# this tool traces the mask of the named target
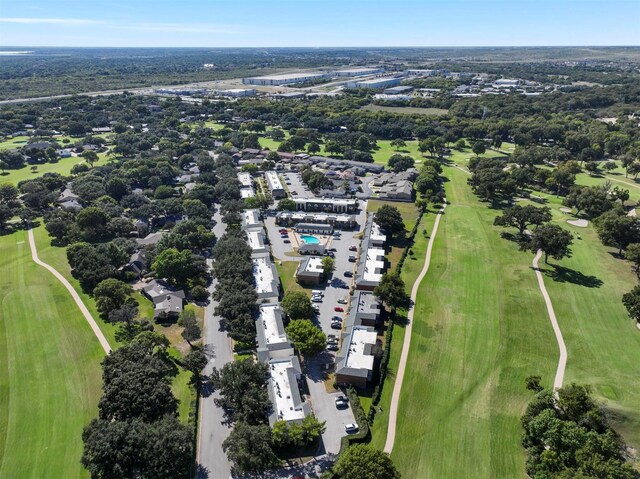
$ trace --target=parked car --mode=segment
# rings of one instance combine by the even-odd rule
[[[333,316],[332,318],[332,322],[341,322],[343,321],[342,317],[338,316]]]
[[[347,304],[347,299],[345,298],[341,298],[336,301],[340,304]]]
[[[328,343],[326,349],[330,351],[338,351],[339,349],[338,343]]]
[[[313,304],[312,307],[315,312],[318,313],[320,312],[320,309],[318,305],[317,304]]]
[[[288,232],[289,231],[285,228],[283,228],[279,230],[279,233],[282,234],[287,234]]]
[[[340,322],[332,322],[330,327],[333,329],[342,329],[342,323]]]
[[[335,306],[337,307],[334,307],[334,311],[339,312],[344,312],[344,308],[339,306]]]
[[[354,262],[356,261],[356,257],[355,255],[351,255],[348,257],[348,261],[350,262]]]
[[[329,251],[325,251],[324,256],[329,256],[327,257],[335,258],[335,254],[333,252]]]
[[[349,251],[357,251],[357,245],[353,245],[349,247]]]
[[[281,234],[280,237],[283,238],[289,238],[288,234]]]
[[[321,303],[323,300],[323,298],[319,296],[312,296],[312,297],[311,301],[315,303]]]
[[[290,240],[288,239],[284,239],[284,241],[282,241],[286,244],[289,244],[290,242]]]
[[[352,277],[353,276],[353,272],[349,270],[345,271],[344,272],[344,276],[348,277]]]
[[[349,434],[353,434],[358,432],[359,430],[358,426],[356,424],[350,423],[349,424],[345,424],[345,432]]]
[[[348,407],[348,402],[344,396],[338,396],[335,400],[335,404],[337,409],[344,409]]]

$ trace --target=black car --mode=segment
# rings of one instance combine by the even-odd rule
[[[348,270],[346,271],[344,271],[344,276],[348,277],[352,277],[353,276],[353,272]]]
[[[340,322],[332,322],[331,324],[331,328],[334,329],[342,329],[342,323]]]
[[[338,351],[339,349],[339,347],[337,343],[332,343],[328,344],[326,349],[330,351]]]

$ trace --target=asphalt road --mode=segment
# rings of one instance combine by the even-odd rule
[[[197,478],[202,479],[225,479],[231,477],[231,465],[222,449],[222,443],[229,435],[231,428],[226,423],[222,409],[216,406],[214,400],[219,395],[205,383],[201,396],[197,455],[198,469]],[[233,361],[233,354],[231,342],[226,333],[220,329],[220,318],[214,315],[214,310],[217,305],[216,301],[211,301],[205,310],[204,336],[204,346],[209,361],[203,373],[207,376],[211,374],[213,367],[220,368],[229,362]],[[213,217],[217,222],[213,229],[218,238],[223,235],[226,227],[222,221],[218,210]],[[215,278],[209,289],[210,294],[214,289],[217,283]]]

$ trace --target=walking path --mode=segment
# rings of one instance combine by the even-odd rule
[[[554,381],[554,391],[562,387],[567,359],[567,352],[562,333],[558,324],[551,300],[545,286],[542,274],[539,269],[538,263],[543,253],[540,249],[538,251],[533,260],[532,265],[537,277],[539,287],[545,301],[548,314],[553,327],[560,351],[560,355]]]
[[[408,320],[399,365],[392,395],[389,413],[389,419],[386,442],[384,448],[384,452],[391,454],[394,446],[396,431],[397,416],[400,396],[411,340],[411,336],[415,306],[415,303],[420,285],[427,272],[428,272],[433,245],[437,232],[440,220],[447,204],[445,199],[443,206],[439,211],[436,217],[433,229],[428,244],[423,267],[419,275],[413,285],[411,293],[411,305],[408,312]]]
[[[39,259],[32,228],[28,230],[28,235],[32,258],[35,263],[43,267],[52,273],[65,287],[71,295],[77,305],[92,329],[99,341],[106,354],[111,353],[111,348],[107,340],[100,329],[98,325],[85,305],[77,292],[64,276],[51,266]]]

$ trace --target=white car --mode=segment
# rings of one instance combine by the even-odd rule
[[[358,432],[359,430],[357,424],[349,423],[350,424],[345,424],[345,432],[349,434],[353,434]]]

